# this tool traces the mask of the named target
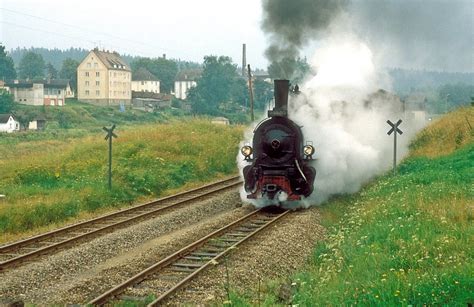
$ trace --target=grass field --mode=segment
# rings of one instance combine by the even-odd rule
[[[40,133],[36,133],[32,131],[10,134],[2,134],[0,138],[0,145],[8,144],[12,145],[25,142],[39,140],[62,139],[68,139],[86,136],[94,132],[101,132],[103,126],[110,126],[114,124],[121,126],[121,127],[147,123],[163,123],[172,117],[173,110],[151,113],[138,110],[127,109],[125,113],[120,111],[118,106],[97,106],[80,102],[74,99],[67,99],[65,106],[59,107],[35,106],[16,104],[13,112],[17,118],[23,121],[21,125],[25,125],[28,121],[33,119],[42,118],[46,120],[46,129]]]
[[[353,305],[405,306],[444,305],[464,306],[474,302],[474,153],[473,131],[468,122],[474,123],[474,107],[461,109],[434,123],[418,135],[411,145],[411,154],[398,168],[398,174],[394,176],[388,174],[379,178],[354,195],[337,197],[321,207],[322,221],[328,230],[326,241],[318,243],[306,269],[284,281],[268,281],[262,292],[260,301],[248,294],[232,294],[233,305],[267,305],[330,306]],[[290,301],[280,298],[279,294],[281,285],[288,285],[293,289]]]
[[[23,141],[16,140],[14,134],[0,140],[0,194],[6,194],[6,199],[0,201],[0,241],[10,240],[21,235],[56,227],[66,222],[95,215],[115,207],[125,206],[140,201],[165,195],[177,190],[212,181],[236,173],[235,159],[244,127],[212,125],[209,121],[202,119],[191,119],[181,121],[175,120],[165,124],[149,124],[123,128],[119,125],[115,132],[120,136],[113,141],[113,191],[108,191],[107,183],[108,144],[104,139],[105,132],[89,132],[84,136],[48,138],[44,136]],[[19,134],[20,139],[25,137]]]

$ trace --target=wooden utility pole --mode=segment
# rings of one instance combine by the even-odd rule
[[[113,131],[116,127],[115,123],[110,129],[103,127],[103,130],[107,132],[107,134],[105,138],[105,140],[108,140],[109,146],[109,156],[108,175],[108,186],[110,191],[112,187],[112,138],[117,138],[117,136]]]
[[[248,64],[248,74],[249,92],[250,103],[251,115],[251,120],[253,123],[254,119],[254,106],[253,91],[252,80],[250,64]]]

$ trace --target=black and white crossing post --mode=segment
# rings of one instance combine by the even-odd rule
[[[391,127],[391,129],[386,133],[389,135],[393,133],[394,133],[394,146],[393,165],[393,172],[395,175],[396,171],[396,159],[397,139],[397,133],[401,134],[400,135],[404,133],[397,127],[402,123],[402,120],[400,118],[395,124],[393,123],[389,120],[387,120],[387,122]]]
[[[117,136],[113,131],[116,127],[115,123],[110,129],[103,127],[103,130],[107,132],[106,138],[104,139],[109,141],[109,157],[108,180],[108,184],[109,190],[111,190],[112,184],[112,138],[117,138]]]

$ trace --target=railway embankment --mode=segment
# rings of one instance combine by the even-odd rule
[[[458,109],[433,123],[417,135],[410,147],[411,153],[398,167],[396,176],[389,173],[378,178],[354,195],[336,197],[320,208],[321,223],[328,230],[325,240],[317,244],[304,269],[287,279],[266,281],[258,294],[234,290],[232,296],[232,303],[238,305],[261,303],[269,305],[299,305],[304,306],[317,305],[465,305],[474,303],[474,281],[471,276],[474,271],[474,208],[473,204],[474,160],[474,107]]]
[[[0,243],[16,240],[101,215],[114,210],[175,193],[180,190],[185,190],[235,174],[235,157],[242,134],[242,126],[217,126],[204,119],[186,119],[181,121],[171,120],[166,123],[144,124],[133,126],[118,126],[114,132],[119,136],[113,142],[112,177],[112,191],[107,188],[108,146],[104,140],[105,132],[91,131],[82,136],[75,136],[75,131],[64,131],[56,136],[45,132],[10,135],[0,140],[0,194],[6,195],[0,202]]]

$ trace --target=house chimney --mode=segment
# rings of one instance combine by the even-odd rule
[[[242,55],[242,77],[246,78],[246,65],[247,67],[246,58],[246,44],[243,44]]]

